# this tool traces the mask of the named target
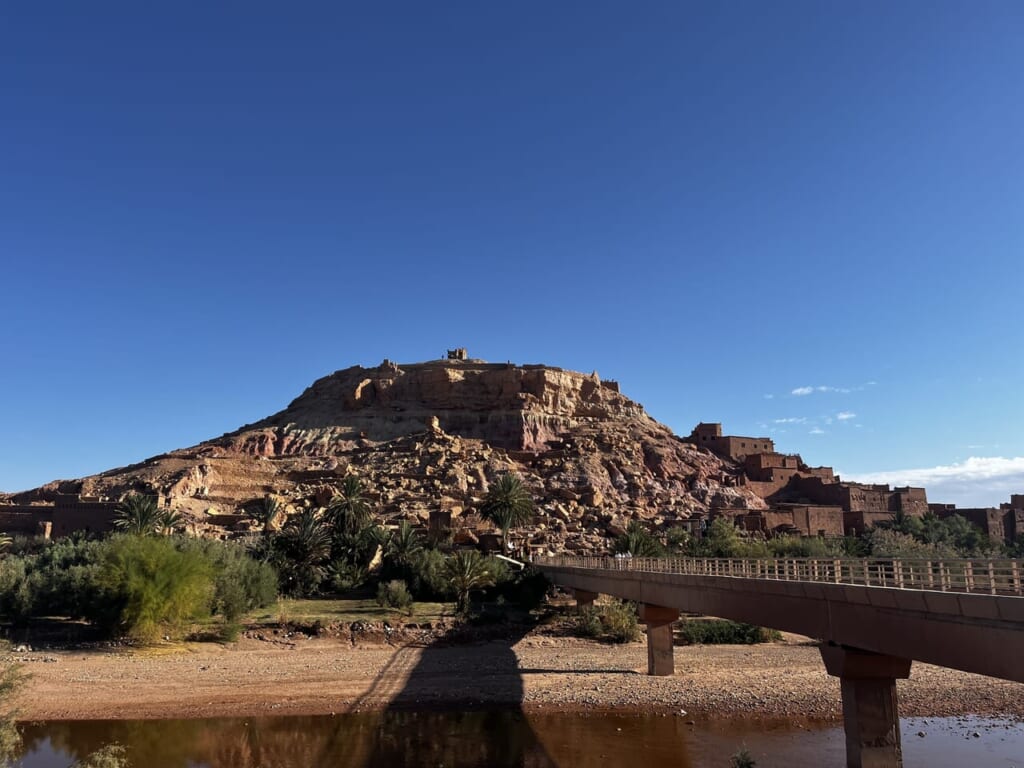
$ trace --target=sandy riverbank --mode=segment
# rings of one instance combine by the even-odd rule
[[[794,717],[829,719],[840,716],[839,683],[825,673],[817,648],[798,638],[761,646],[677,646],[674,678],[646,677],[646,648],[642,642],[617,647],[583,640],[528,635],[514,644],[503,641],[444,647],[356,646],[333,638],[298,639],[291,646],[246,639],[229,648],[206,643],[143,651],[58,651],[12,655],[9,660],[20,661],[31,677],[20,703],[22,719],[176,718],[340,713],[352,710],[520,705],[529,710],[687,711],[693,717]],[[914,663],[911,679],[898,683],[902,716],[1008,715],[1024,720],[1024,685]]]

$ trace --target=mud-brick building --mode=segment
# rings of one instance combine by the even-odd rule
[[[925,488],[905,487],[891,488],[887,485],[844,482],[838,477],[833,480],[812,476],[798,476],[793,478],[786,489],[787,501],[839,507],[843,510],[843,520],[844,532],[859,534],[881,522],[887,522],[897,513],[918,517],[923,516],[929,509]]]
[[[744,484],[763,498],[770,500],[789,485],[794,477],[819,477],[823,482],[836,482],[832,467],[810,467],[805,464],[799,454],[784,454],[773,452],[748,455],[743,459],[743,470]]]
[[[709,450],[719,456],[737,461],[741,461],[749,455],[763,453],[774,453],[774,442],[768,437],[723,436],[721,423],[699,423],[690,434],[689,441]]]
[[[794,535],[828,537],[840,537],[844,535],[844,512],[841,507],[806,504],[791,504],[784,503],[773,505],[769,510],[753,510],[746,513],[741,520],[737,521],[746,531],[761,534],[768,537],[779,535]]]
[[[74,494],[55,494],[51,503],[23,504],[0,504],[0,531],[10,534],[43,535],[49,537],[62,537],[77,531],[84,531],[88,533],[104,533],[112,530],[117,503],[93,497]]]
[[[957,508],[955,504],[928,504],[929,510],[942,519],[955,515],[960,515],[978,527],[995,542],[1011,542],[1024,535],[1024,494],[1012,494],[1009,503],[1003,503],[997,508]]]

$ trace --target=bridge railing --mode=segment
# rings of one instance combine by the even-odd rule
[[[544,556],[534,558],[534,564],[539,565],[627,571],[840,584],[908,589],[1024,596],[1022,580],[1024,568],[1019,560],[1005,559],[966,560],[958,559],[796,558],[752,559],[700,558],[673,558]]]

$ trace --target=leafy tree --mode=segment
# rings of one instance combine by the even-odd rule
[[[694,542],[689,530],[682,526],[675,526],[666,531],[666,548],[669,553],[676,555],[686,554],[691,551]]]
[[[1024,558],[1024,535],[1018,535],[1011,543],[1007,544],[1005,548],[1007,556],[1014,558]]]
[[[724,517],[718,517],[711,522],[701,542],[701,554],[705,556],[731,558],[740,557],[743,549],[738,530],[734,524]]]
[[[495,578],[487,560],[477,550],[463,550],[454,554],[447,559],[445,566],[445,573],[451,587],[457,597],[457,610],[464,614],[469,612],[471,593],[492,586],[495,582]]]
[[[699,556],[725,558],[748,558],[767,557],[768,549],[764,542],[757,542],[744,539],[732,521],[724,517],[719,517],[712,521],[698,547]]]
[[[922,556],[963,557],[993,556],[998,549],[980,528],[961,515],[956,514],[941,518],[930,512],[920,517],[915,517],[898,510],[890,521],[881,522],[865,535],[876,555],[875,534],[879,531],[889,531],[900,536],[909,537],[919,544],[930,545],[931,549],[920,549],[906,539],[894,539],[884,536],[878,539],[887,550],[892,550],[897,543],[907,552],[915,552]],[[891,556],[917,556],[908,554],[894,554]]]
[[[480,508],[480,513],[483,518],[494,523],[500,529],[503,554],[508,552],[508,535],[511,530],[529,523],[533,519],[534,507],[532,497],[517,474],[513,473],[505,473],[497,478],[491,485]]]
[[[827,541],[818,537],[804,537],[796,535],[782,535],[768,540],[767,547],[771,557],[782,558],[812,558],[833,557],[837,554]]]
[[[631,520],[627,526],[626,531],[613,542],[613,551],[617,553],[628,553],[636,557],[658,557],[663,555],[665,551],[663,546],[647,529],[639,520]]]
[[[902,510],[897,510],[889,521],[880,521],[876,527],[889,529],[898,533],[910,535],[916,538],[921,539],[923,532],[923,522],[920,517],[912,516],[907,514]]]
[[[908,533],[904,533],[888,528],[876,527],[866,533],[865,538],[870,548],[870,554],[875,557],[888,558],[919,558],[932,559],[955,558],[958,553],[949,545],[923,542]]]
[[[370,524],[372,519],[371,508],[365,487],[361,479],[353,475],[345,477],[338,492],[330,502],[328,510],[335,528],[348,532],[353,533]]]
[[[120,531],[134,535],[142,536],[154,533],[159,525],[160,513],[157,497],[133,493],[125,497],[115,510],[114,527]]]
[[[314,593],[327,573],[326,561],[331,552],[331,534],[323,519],[315,509],[306,509],[290,517],[280,536],[275,539],[278,568],[286,590],[292,594],[304,596]]]

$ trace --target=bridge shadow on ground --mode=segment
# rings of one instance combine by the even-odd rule
[[[533,628],[531,624],[508,624],[476,629],[458,629],[422,648],[400,647],[367,692],[356,703],[354,709],[377,708],[386,702],[362,765],[369,768],[392,766],[442,766],[457,768],[492,766],[500,768],[546,768],[556,765],[534,731],[522,708],[524,696],[523,672],[513,647]]]

